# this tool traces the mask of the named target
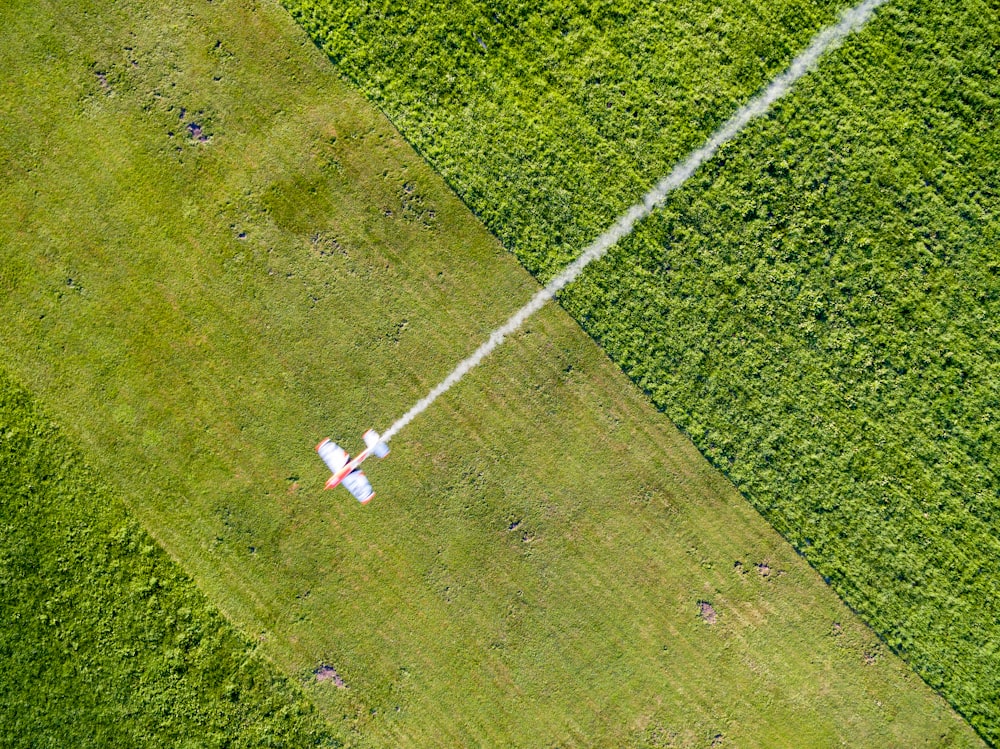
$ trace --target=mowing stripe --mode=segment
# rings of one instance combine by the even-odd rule
[[[601,235],[588,246],[580,256],[533,296],[529,302],[514,314],[500,327],[471,355],[460,363],[447,377],[393,424],[381,438],[387,442],[462,378],[562,289],[577,278],[590,263],[602,257],[621,239],[630,234],[637,222],[646,217],[673,191],[682,186],[700,166],[714,156],[720,147],[735,137],[752,120],[768,112],[773,104],[788,92],[794,83],[812,68],[826,51],[837,46],[847,36],[863,27],[875,10],[887,0],[865,0],[843,13],[838,23],[819,32],[806,49],[795,58],[787,69],[773,80],[765,90],[750,100],[738,110],[698,149],[692,152]]]

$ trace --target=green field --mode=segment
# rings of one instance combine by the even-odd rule
[[[381,115],[347,84],[278,5],[253,1],[192,2],[162,8],[138,3],[21,4],[1,9],[0,184],[0,360],[60,424],[65,438],[217,607],[284,673],[300,682],[339,740],[355,746],[979,746],[976,734],[863,625],[809,567],[558,307],[550,307],[393,442],[393,455],[369,471],[380,497],[363,509],[343,492],[322,493],[325,474],[311,447],[326,433],[356,448],[363,428],[385,426],[420,397],[538,286]],[[313,676],[323,664],[335,669],[344,686]],[[17,623],[4,620],[7,636],[17,643]]]
[[[698,147],[736,108],[777,75],[848,2],[829,0],[735,0],[712,7],[696,0],[673,0],[669,5],[643,0],[616,2],[446,2],[438,0],[386,3],[379,7],[347,0],[285,0],[284,4],[343,72],[371,98],[530,271],[545,279],[557,272],[687,153]]]
[[[633,235],[560,297],[563,305],[654,402],[920,675],[949,699],[992,744],[1000,743],[1000,544],[997,540],[1000,382],[1000,278],[997,258],[1000,206],[1000,5],[994,1],[895,0],[880,8],[870,26],[822,62],[767,119],[752,125]],[[787,63],[842,3],[728,3],[712,8],[689,3],[405,3],[373,7],[332,0],[286,0],[291,11],[341,69],[376,102],[527,267],[544,280],[565,263]]]
[[[4,747],[279,747],[334,746],[327,727],[300,689],[281,676],[209,606],[196,587],[128,515],[122,503],[93,472],[83,466],[64,437],[32,405],[26,393],[0,372],[0,664],[0,733]]]

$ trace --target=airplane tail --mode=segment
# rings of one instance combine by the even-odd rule
[[[367,447],[371,449],[373,454],[379,458],[385,458],[389,453],[389,446],[383,441],[382,441],[379,434],[373,430],[368,430],[363,434],[363,439]]]

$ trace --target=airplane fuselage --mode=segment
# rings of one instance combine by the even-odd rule
[[[346,451],[328,438],[321,441],[316,447],[316,451],[332,473],[325,485],[326,489],[331,489],[339,485],[344,486],[360,503],[365,504],[374,497],[374,492],[368,479],[360,468],[361,463],[370,456],[385,457],[390,449],[374,430],[368,430],[363,436],[366,447],[352,460]]]
[[[342,468],[332,474],[325,484],[325,489],[332,489],[339,485],[344,478],[359,467],[362,462],[371,454],[371,448],[366,448],[353,459],[348,461]]]

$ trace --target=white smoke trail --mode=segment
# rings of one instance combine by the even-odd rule
[[[856,6],[844,12],[838,23],[819,32],[807,48],[794,59],[788,68],[771,82],[765,90],[749,101],[728,120],[698,149],[692,152],[624,214],[607,230],[589,245],[580,256],[533,296],[531,300],[491,335],[474,353],[464,360],[439,384],[388,429],[381,439],[387,442],[487,356],[559,291],[579,276],[587,265],[604,256],[611,247],[630,233],[638,221],[648,216],[670,193],[684,184],[700,166],[711,158],[721,146],[732,139],[752,120],[766,113],[777,100],[787,93],[794,83],[813,67],[822,55],[865,24],[875,10],[887,0],[865,0]]]

